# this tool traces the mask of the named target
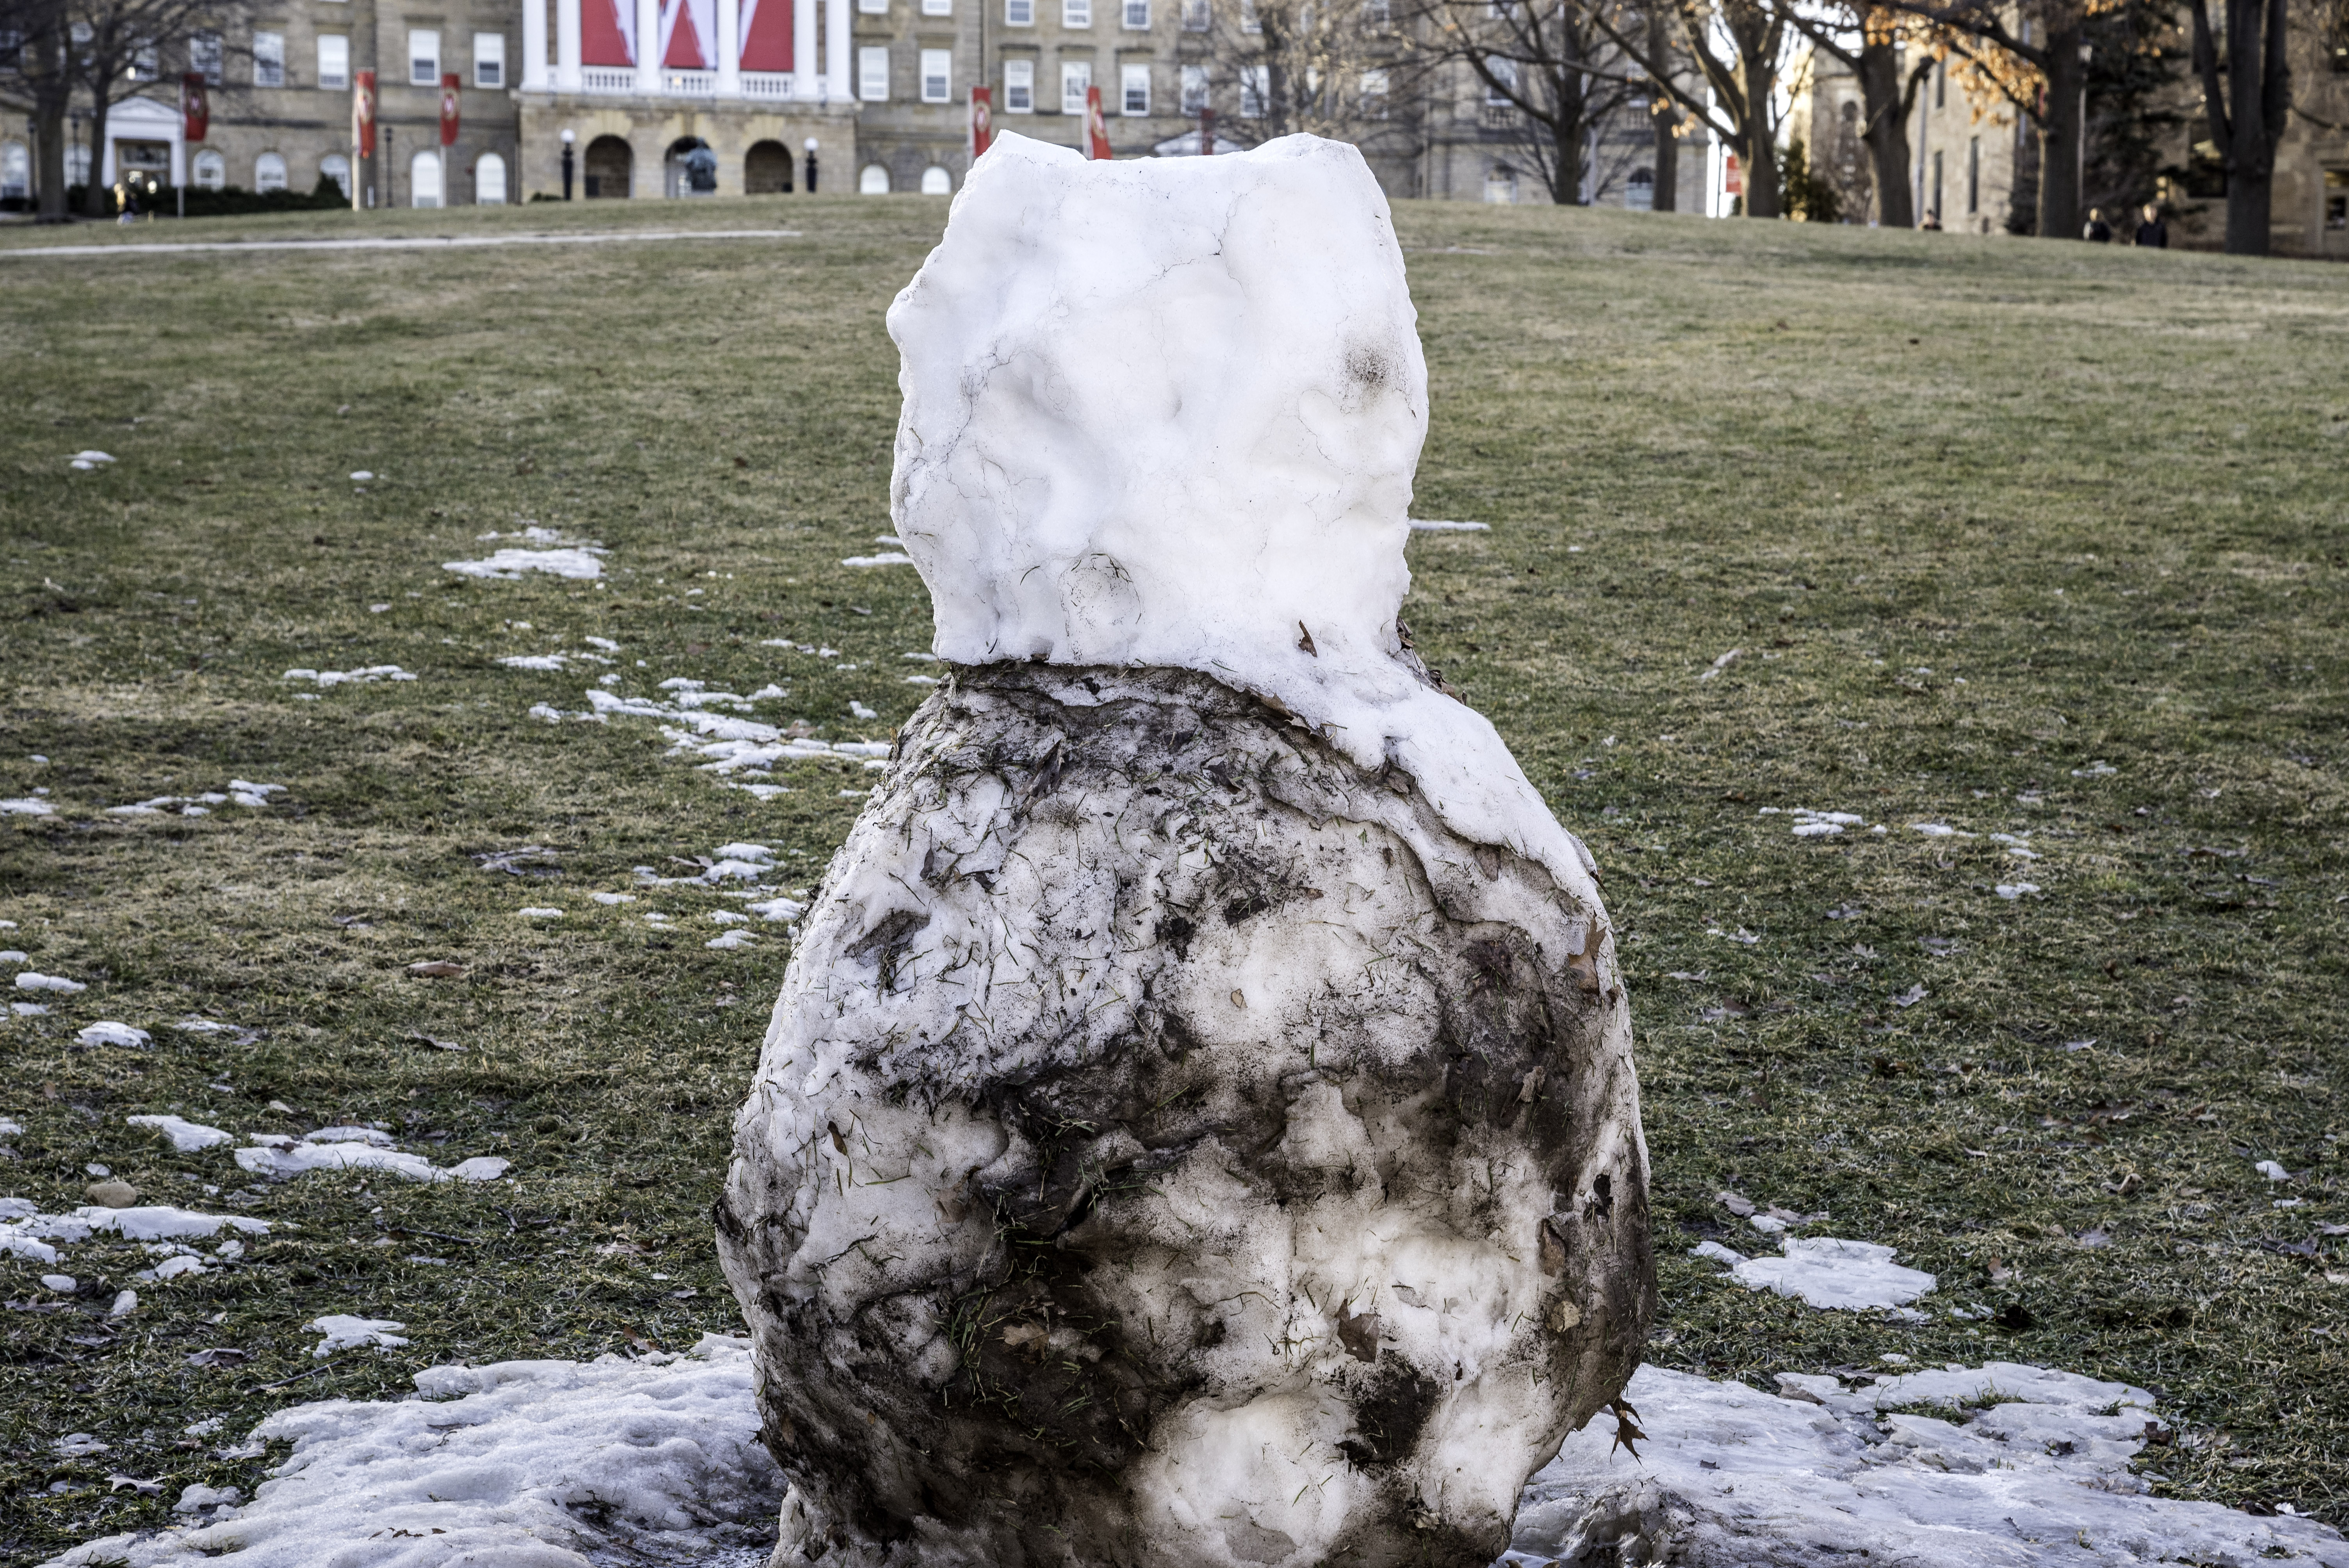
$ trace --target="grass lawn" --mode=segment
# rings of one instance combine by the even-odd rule
[[[1550,211],[1413,204],[1400,211],[1434,392],[1416,516],[1489,521],[1490,533],[1415,535],[1411,626],[1600,860],[1632,986],[1660,1224],[1658,1362],[1727,1377],[1915,1361],[2024,1360],[2156,1387],[2178,1436],[2146,1457],[2160,1491],[2349,1522],[2349,1301],[2344,835],[2349,272],[2051,243]],[[885,739],[922,698],[927,601],[910,568],[844,568],[885,532],[896,371],[881,315],[944,222],[942,201],[825,199],[368,215],[364,232],[782,227],[796,237],[473,250],[0,259],[0,588],[5,594],[0,793],[53,808],[0,820],[0,943],[88,987],[0,1026],[1,1192],[69,1209],[99,1163],[156,1202],[268,1219],[238,1263],[140,1288],[135,1314],[104,1314],[149,1254],[95,1239],[50,1265],[0,1261],[0,1559],[28,1563],[78,1539],[162,1521],[182,1484],[254,1484],[268,1461],[220,1460],[184,1426],[327,1397],[396,1397],[425,1364],[681,1346],[737,1323],[707,1220],[788,943],[719,891],[647,884],[733,841],[771,847],[785,891],[813,883],[869,781],[855,758],[782,766],[763,801],[670,756],[657,719],[533,717],[687,676],[831,740]],[[1694,1242],[1765,1248],[1714,1199],[1724,1189],[1808,1213],[1941,1277],[1925,1326],[1809,1310],[1722,1284]],[[438,1163],[500,1154],[514,1174],[487,1186],[319,1172],[273,1184],[124,1125],[160,1111],[245,1133],[377,1121]],[[456,575],[528,523],[607,546],[603,583]],[[357,219],[312,215],[0,235],[0,245],[350,233]],[[402,1322],[410,1346],[313,1359],[305,1320],[335,1312]],[[285,785],[270,805],[123,817],[109,807],[224,789],[232,779]],[[417,678],[319,686],[284,674],[398,665]],[[78,1041],[102,1018],[151,1031],[146,1048]],[[597,652],[615,662],[532,671],[500,657]],[[46,1272],[80,1279],[73,1310],[39,1311]],[[1853,814],[1840,833],[1797,836],[1794,808]],[[50,1444],[78,1430],[111,1451],[67,1461]],[[112,1473],[167,1480],[160,1497],[107,1490]]]

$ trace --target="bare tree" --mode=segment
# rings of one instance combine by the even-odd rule
[[[1422,129],[1415,82],[1422,64],[1399,30],[1386,0],[1185,0],[1179,58],[1186,73],[1185,111],[1191,112],[1192,71],[1205,71],[1208,101],[1216,108],[1217,134],[1247,144],[1300,132],[1352,142],[1371,156],[1407,159],[1417,150]]]
[[[2224,12],[2223,41],[2212,30],[2209,0],[2189,0],[2193,28],[2193,63],[2202,88],[2209,131],[2227,177],[2224,250],[2229,254],[2264,255],[2270,251],[2273,166],[2290,109],[2292,76],[2288,56],[2286,0],[2220,0]]]
[[[2082,235],[2082,205],[2090,17],[2112,5],[2115,0],[1888,0],[1894,7],[1935,26],[1934,47],[1957,60],[1965,91],[1977,104],[2002,97],[2037,129],[2040,153],[2036,232],[2043,237],[2079,239]]]
[[[73,77],[90,102],[93,150],[105,148],[109,110],[142,83],[159,80],[164,60],[192,62],[193,49],[200,37],[220,47],[221,28],[233,11],[219,0],[65,0],[70,9]],[[108,216],[109,195],[98,181],[98,161],[94,155],[83,211],[92,217]]]
[[[0,70],[13,78],[32,104],[36,147],[35,183],[37,192],[37,221],[46,223],[67,222],[67,122],[75,77],[68,46],[72,24],[64,0],[0,0],[0,32],[10,45]]]
[[[1669,7],[1678,50],[1693,63],[1711,98],[1698,95],[1698,83],[1679,79],[1671,58],[1651,46],[1651,20],[1647,12],[1594,10],[1592,15],[1613,44],[1694,119],[1720,135],[1738,155],[1744,173],[1744,216],[1775,219],[1784,215],[1776,159],[1776,88],[1786,51],[1789,9],[1774,0],[1649,0],[1655,8]]]
[[[1917,221],[1909,178],[1912,155],[1907,129],[1918,95],[1934,63],[1930,52],[1914,47],[1915,64],[1904,63],[1904,45],[1914,45],[1924,25],[1881,5],[1846,2],[1820,16],[1792,9],[1790,18],[1818,50],[1841,63],[1853,76],[1861,92],[1861,121],[1857,135],[1868,152],[1874,214],[1887,227],[1913,228]],[[1826,160],[1826,149],[1813,146],[1814,162]]]
[[[1594,6],[1584,0],[1426,0],[1421,41],[1433,57],[1462,67],[1482,89],[1486,123],[1514,134],[1511,139],[1539,173],[1554,203],[1584,204],[1591,190],[1593,133],[1639,98],[1641,81],[1633,65],[1599,26]]]

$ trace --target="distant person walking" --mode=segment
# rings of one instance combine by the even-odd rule
[[[2084,229],[2084,238],[2090,242],[2107,243],[2113,240],[2114,232],[2112,227],[2105,219],[2100,209],[2092,208],[2088,215],[2088,220]]]
[[[2167,249],[2168,242],[2168,231],[2156,205],[2149,203],[2142,208],[2142,221],[2135,231],[2134,242],[2137,246]]]

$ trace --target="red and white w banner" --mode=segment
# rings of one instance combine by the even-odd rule
[[[1092,160],[1109,160],[1112,156],[1102,106],[1101,88],[1097,85],[1087,88],[1086,110],[1086,129],[1089,141],[1088,155]]]

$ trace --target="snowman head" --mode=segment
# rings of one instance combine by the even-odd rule
[[[892,515],[936,606],[936,653],[959,664],[1017,660],[1194,668],[1316,710],[1318,688],[1397,681],[1395,616],[1409,582],[1403,558],[1412,477],[1426,428],[1426,376],[1399,248],[1384,198],[1355,148],[1292,135],[1238,156],[1101,161],[1008,133],[976,165],[954,204],[945,236],[887,315],[903,359]]]

